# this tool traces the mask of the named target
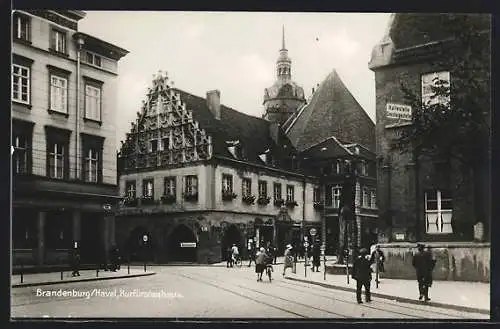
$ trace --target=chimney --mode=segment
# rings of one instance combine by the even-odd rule
[[[220,112],[220,91],[218,90],[207,91],[207,96],[206,98],[208,107],[212,113],[214,115],[215,119],[220,120],[221,113]]]
[[[314,94],[315,90],[314,86],[312,89],[312,94]]]

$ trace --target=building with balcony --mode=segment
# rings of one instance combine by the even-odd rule
[[[12,117],[12,172],[13,178],[12,223],[13,265],[38,266],[67,264],[70,250],[76,246],[80,248],[82,263],[94,263],[98,261],[97,256],[104,255],[114,241],[114,211],[118,201],[115,128],[116,104],[116,80],[119,60],[128,53],[126,50],[78,30],[78,22],[85,17],[85,12],[73,10],[14,10],[13,14],[12,75],[11,111]]]
[[[376,87],[376,144],[380,219],[379,223],[380,233],[379,239],[387,250],[386,275],[396,278],[409,278],[415,275],[408,255],[414,251],[415,242],[422,242],[432,247],[438,259],[434,277],[443,280],[489,280],[490,246],[487,242],[490,219],[490,189],[489,143],[475,145],[474,169],[453,157],[419,152],[417,148],[402,152],[393,148],[394,142],[400,136],[402,131],[413,125],[415,107],[410,104],[403,91],[402,84],[423,104],[429,109],[434,104],[440,104],[444,114],[446,108],[459,113],[462,109],[453,106],[467,97],[467,93],[477,89],[473,86],[478,82],[484,83],[482,96],[475,97],[475,104],[483,103],[482,108],[472,109],[486,125],[490,125],[490,41],[491,16],[478,14],[393,14],[385,36],[373,50],[369,66],[375,73]],[[439,80],[450,87],[448,97],[433,97]],[[458,58],[462,61],[469,61],[475,56],[474,62],[464,63],[466,70],[452,62],[452,58]],[[474,76],[467,81],[463,78],[472,67]],[[459,138],[458,132],[447,131],[451,139]],[[472,36],[471,32],[476,35],[464,45],[460,40]],[[469,119],[464,119],[463,126],[469,125]],[[470,175],[471,169],[475,173],[473,179]]]

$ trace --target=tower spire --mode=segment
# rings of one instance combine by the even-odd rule
[[[286,50],[285,43],[285,34],[284,23],[282,26],[282,50]]]

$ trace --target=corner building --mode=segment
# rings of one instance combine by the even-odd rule
[[[373,50],[369,68],[375,72],[376,88],[376,140],[377,162],[380,241],[387,251],[386,276],[393,278],[414,278],[410,255],[415,251],[415,242],[422,242],[431,247],[439,261],[434,272],[436,280],[456,280],[489,281],[490,249],[488,238],[490,199],[489,193],[490,179],[490,168],[483,168],[475,178],[475,182],[465,178],[464,173],[455,162],[424,156],[415,157],[412,152],[400,153],[391,149],[391,144],[405,126],[411,125],[411,108],[406,104],[401,87],[402,82],[424,102],[435,77],[449,81],[452,99],[454,82],[458,75],[451,66],[435,67],[434,62],[442,59],[443,49],[455,41],[450,31],[458,27],[453,25],[457,16],[465,16],[476,31],[489,43],[491,18],[487,15],[467,14],[393,14],[385,36]],[[474,235],[474,227],[479,220],[483,223],[485,231],[482,238]],[[480,207],[486,210],[487,218],[475,218],[474,207]],[[484,65],[490,66],[490,49],[485,48],[481,53],[484,58]],[[479,201],[473,197],[474,188],[483,191],[483,198]],[[485,120],[489,122],[490,108],[484,108]],[[399,119],[394,119],[394,110],[406,115]],[[480,80],[489,81],[489,76],[476,76]]]
[[[82,263],[95,263],[100,261],[114,241],[114,214],[118,201],[116,162],[115,118],[116,114],[116,81],[119,60],[129,52],[126,50],[78,30],[78,22],[85,17],[85,12],[73,10],[14,10],[12,17],[13,21],[11,114],[12,118],[12,164],[13,186],[12,215],[12,242],[14,267],[19,265],[41,267],[49,265],[68,264],[70,251],[76,244],[80,249]]]

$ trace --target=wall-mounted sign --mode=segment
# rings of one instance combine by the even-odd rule
[[[196,248],[196,242],[181,242],[180,245],[181,248]]]
[[[395,239],[398,240],[404,240],[405,238],[405,234],[403,233],[399,233],[395,234]]]
[[[144,234],[146,235],[143,235],[143,241],[146,242],[148,241],[148,235]]]
[[[411,106],[407,105],[388,103],[387,102],[386,109],[386,114],[387,118],[400,120],[411,121],[412,119],[412,111]]]
[[[311,236],[315,236],[317,232],[318,231],[314,228],[311,228],[309,232]]]
[[[104,210],[111,210],[112,206],[109,204],[104,204],[103,207]]]

